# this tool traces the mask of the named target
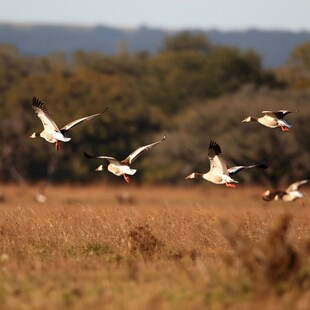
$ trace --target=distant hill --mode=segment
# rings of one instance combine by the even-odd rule
[[[107,54],[112,54],[126,46],[127,50],[131,52],[144,51],[155,53],[159,51],[162,46],[163,40],[166,36],[175,33],[158,29],[153,29],[146,27],[142,27],[130,30],[107,27],[108,26],[85,27],[81,26],[45,25],[0,24],[0,43],[10,43],[15,45],[22,54],[35,55],[44,55],[54,52],[61,52],[70,53],[76,50],[95,51],[100,51]],[[293,48],[297,45],[310,40],[310,32],[269,31],[257,30],[235,31],[227,31],[210,30],[206,31],[202,31],[213,43],[217,44],[233,46],[243,50],[252,49],[262,56],[262,60],[264,67],[276,68],[286,63]],[[187,29],[196,33],[198,30]]]

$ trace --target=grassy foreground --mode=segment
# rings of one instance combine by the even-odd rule
[[[286,204],[281,202],[265,203],[260,200],[261,188],[250,189],[239,186],[235,189],[216,186],[204,186],[193,188],[177,188],[136,187],[132,184],[126,187],[114,188],[100,185],[83,187],[60,186],[47,189],[47,202],[41,205],[33,199],[37,189],[33,187],[18,188],[1,185],[6,199],[0,203],[0,309],[59,309],[63,308],[88,309],[260,309],[307,309],[310,303],[310,200],[306,199],[304,209],[296,203]]]

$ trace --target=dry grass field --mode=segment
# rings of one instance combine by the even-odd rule
[[[297,203],[263,202],[259,195],[266,189],[260,188],[247,188],[240,185],[234,189],[204,183],[195,187],[137,187],[133,184],[116,188],[105,185],[83,186],[55,186],[47,188],[47,203],[41,204],[34,200],[37,187],[16,187],[2,184],[1,189],[5,196],[0,205],[0,309],[9,309],[221,309],[309,309],[310,298],[310,187],[301,189],[307,194],[304,208]]]

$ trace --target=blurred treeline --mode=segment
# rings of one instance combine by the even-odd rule
[[[83,182],[100,179],[118,183],[122,180],[108,173],[95,173],[94,169],[101,163],[96,160],[86,160],[83,155],[84,150],[90,153],[111,156],[122,159],[139,146],[150,143],[167,134],[167,140],[132,165],[139,169],[134,178],[136,182],[162,182],[185,183],[184,178],[190,171],[205,172],[209,169],[207,151],[210,138],[219,142],[229,165],[263,162],[272,167],[265,171],[251,171],[239,174],[237,178],[246,182],[270,182],[274,185],[283,180],[288,182],[309,176],[310,128],[310,44],[306,43],[295,48],[287,65],[274,71],[262,69],[260,55],[252,51],[242,52],[235,48],[214,45],[204,36],[184,32],[173,37],[167,37],[161,51],[154,56],[145,52],[129,54],[124,46],[115,56],[77,51],[68,60],[60,52],[44,57],[21,56],[14,46],[0,44],[0,162],[1,180],[24,182],[46,179],[53,181]],[[102,116],[73,128],[67,135],[73,139],[68,143],[61,143],[61,150],[57,153],[54,146],[40,138],[33,140],[27,138],[34,131],[40,132],[43,126],[31,107],[33,95],[40,98],[46,105],[51,115],[60,127],[74,119],[109,109]],[[292,109],[300,112],[288,115],[287,120],[294,126],[290,132],[284,133],[277,129],[268,129],[256,123],[242,124],[242,119],[249,115],[260,116],[262,110],[273,110]]]

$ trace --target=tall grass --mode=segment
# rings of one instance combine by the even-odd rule
[[[9,187],[5,189],[6,199],[0,206],[0,308],[17,309],[42,308],[46,309],[65,308],[85,309],[85,307],[112,309],[172,309],[184,309],[238,307],[273,307],[306,309],[310,299],[310,229],[309,225],[310,209],[301,207],[297,204],[271,203],[261,202],[259,194],[263,189],[230,189],[214,187],[200,188],[142,188],[70,187],[51,188],[47,191],[48,199],[47,204],[37,204],[32,198],[36,190],[32,188],[18,189]],[[119,205],[117,197],[120,191],[128,191],[135,199]]]

